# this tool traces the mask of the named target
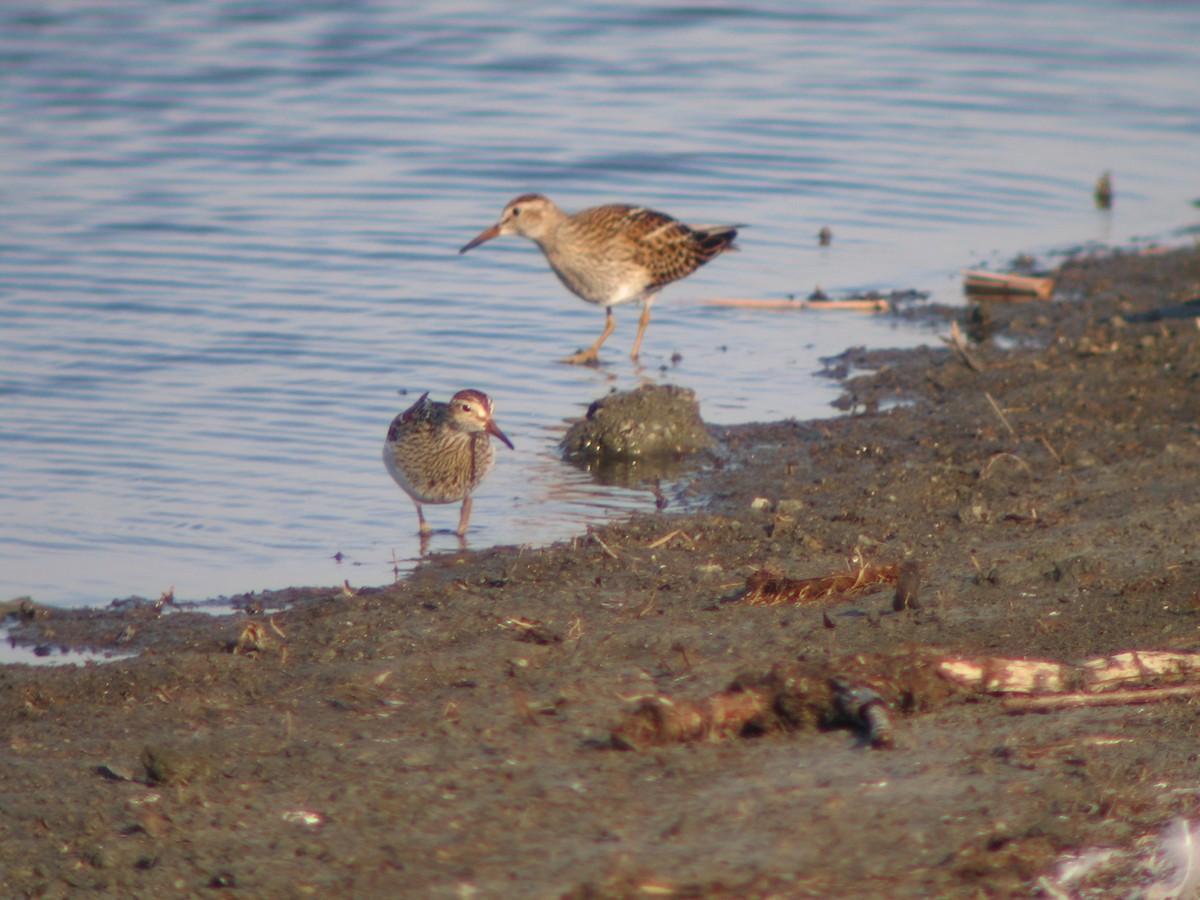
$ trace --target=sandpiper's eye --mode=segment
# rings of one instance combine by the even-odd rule
[[[520,207],[514,207],[512,211],[512,216],[516,217],[520,215]]]
[[[472,408],[469,403],[463,403],[461,406],[462,411],[466,412],[470,412]]]

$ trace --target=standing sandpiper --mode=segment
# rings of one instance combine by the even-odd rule
[[[688,226],[660,212],[636,206],[608,205],[591,208],[569,215],[541,194],[525,194],[509,202],[497,223],[486,229],[460,249],[460,254],[501,235],[518,234],[536,242],[561,282],[583,300],[606,307],[606,327],[593,346],[562,361],[577,364],[596,364],[600,347],[616,327],[612,306],[641,301],[643,309],[631,356],[636,361],[654,300],[663,286],[685,277],[724,251],[733,249],[738,226]]]
[[[423,515],[422,504],[446,504],[463,501],[457,533],[460,537],[466,533],[472,505],[471,495],[494,466],[495,452],[488,436],[494,436],[513,450],[513,444],[492,420],[493,402],[487,395],[475,390],[461,390],[447,403],[429,401],[427,392],[406,411],[395,417],[389,428],[383,450],[384,464],[394,479],[416,504],[421,536],[429,535],[431,530]]]

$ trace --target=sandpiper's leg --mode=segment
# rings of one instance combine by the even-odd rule
[[[637,360],[644,333],[649,323],[651,315],[651,307],[657,295],[652,294],[645,299],[643,306],[643,310],[639,322],[639,326],[631,354],[632,360]]]
[[[472,499],[469,495],[463,502],[460,515],[460,519],[456,534],[460,536],[464,536],[467,530],[472,507]]]
[[[598,352],[600,347],[611,334],[615,328],[615,317],[611,307],[606,307],[606,326],[600,337],[589,349],[566,358],[560,361],[569,364],[594,364],[598,362],[599,356]]]
[[[419,534],[426,536],[431,533],[431,528],[426,521],[423,515],[423,511],[420,503],[415,503],[419,521]]]

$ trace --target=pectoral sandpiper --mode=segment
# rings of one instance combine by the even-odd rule
[[[631,355],[636,361],[657,293],[667,284],[682,279],[724,251],[733,249],[738,226],[689,226],[655,210],[629,205],[603,205],[569,215],[541,194],[525,194],[508,203],[499,220],[461,248],[460,254],[496,237],[511,234],[522,235],[537,244],[561,282],[583,300],[606,307],[606,327],[597,342],[562,362],[596,364],[600,347],[616,327],[612,306],[641,301],[643,309]]]
[[[446,504],[463,501],[457,533],[462,536],[467,529],[472,503],[471,495],[493,468],[496,455],[489,436],[494,436],[513,450],[513,445],[493,420],[493,402],[487,395],[475,390],[461,390],[447,403],[429,401],[427,392],[406,411],[396,416],[389,428],[383,450],[384,464],[396,482],[413,500],[417,510],[420,534],[426,536],[432,532],[423,515],[422,504]]]

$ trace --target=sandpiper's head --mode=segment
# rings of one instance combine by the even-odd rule
[[[485,432],[496,437],[511,449],[515,449],[512,443],[493,421],[493,401],[484,393],[471,389],[458,391],[449,402],[448,422],[455,428],[472,433]]]
[[[460,249],[461,254],[485,242],[504,235],[517,234],[538,241],[557,210],[556,206],[543,195],[531,193],[522,195],[509,202],[504,209],[497,223],[486,229]]]

